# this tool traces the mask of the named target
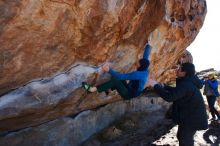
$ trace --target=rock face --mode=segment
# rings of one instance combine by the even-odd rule
[[[206,0],[171,0],[167,1],[163,0],[109,0],[105,1],[99,0],[32,0],[14,0],[12,1],[0,1],[0,92],[0,131],[9,131],[41,124],[54,119],[71,114],[76,114],[82,111],[120,100],[118,96],[112,95],[106,98],[100,98],[106,96],[103,94],[92,94],[88,95],[79,88],[82,81],[86,81],[96,84],[105,80],[104,76],[100,76],[99,67],[106,60],[112,63],[112,67],[122,72],[126,72],[135,68],[137,60],[142,56],[144,46],[148,40],[152,47],[150,58],[150,77],[159,80],[167,82],[173,76],[169,72],[183,54],[186,48],[195,38],[202,26],[206,13]]]
[[[120,65],[119,57],[122,63],[127,61],[127,65],[131,67],[137,59],[137,55],[142,51],[150,32],[156,29],[159,25],[165,14],[165,2],[157,0],[145,1],[109,0],[111,1],[89,0],[78,1],[76,0],[53,0],[49,1],[29,0],[17,0],[13,1],[4,1],[0,3],[1,13],[0,39],[1,47],[0,49],[1,53],[0,83],[1,93],[20,86],[34,79],[45,78],[59,73],[68,69],[78,61],[86,62],[86,64],[97,64],[106,60],[119,62],[116,66]],[[125,67],[125,63],[120,66]],[[158,13],[153,13],[154,10]]]
[[[66,117],[55,120],[39,126],[35,127],[26,128],[17,132],[13,132],[13,134],[8,134],[3,137],[0,137],[0,146],[30,146],[28,145],[37,146],[42,145],[49,146],[47,145],[68,146],[75,146],[79,145],[86,140],[91,136],[97,132],[108,126],[115,121],[118,120],[126,114],[130,114],[136,112],[144,112],[148,113],[144,116],[152,120],[148,127],[153,127],[150,125],[161,122],[162,117],[158,118],[160,119],[155,118],[153,122],[152,116],[155,112],[159,110],[165,111],[168,107],[169,103],[164,103],[161,98],[151,97],[152,98],[146,97],[140,97],[142,98],[137,98],[126,102],[124,101],[116,102],[118,103],[109,104],[96,110],[91,110],[85,111],[74,117]]]

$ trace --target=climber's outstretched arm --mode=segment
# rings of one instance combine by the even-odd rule
[[[147,43],[145,47],[143,58],[148,60],[150,54],[151,46]]]

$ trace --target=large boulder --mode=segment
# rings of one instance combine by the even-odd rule
[[[150,77],[158,80],[167,82],[172,75],[168,73],[183,54],[186,48],[195,38],[203,24],[207,9],[205,0],[188,0],[184,1],[176,0],[129,0],[83,0],[79,1],[75,0],[14,0],[12,1],[0,1],[0,92],[0,131],[9,131],[41,124],[59,117],[78,113],[85,110],[97,107],[101,105],[114,102],[122,99],[117,96],[112,96],[109,98],[100,98],[106,96],[103,94],[93,94],[87,95],[80,87],[82,81],[86,81],[96,84],[104,81],[104,77],[100,76],[99,67],[106,60],[112,63],[112,67],[122,72],[126,72],[135,68],[137,60],[142,56],[144,46],[148,40],[152,46],[150,58]]]
[[[61,146],[75,146],[79,145],[90,137],[94,134],[107,127],[116,121],[120,120],[123,116],[127,114],[129,115],[133,113],[141,112],[145,112],[145,118],[151,119],[146,127],[152,128],[152,127],[161,122],[164,117],[164,113],[156,118],[154,116],[156,111],[160,110],[161,112],[166,110],[169,104],[163,102],[161,98],[158,98],[154,96],[152,97],[144,97],[133,99],[129,101],[121,101],[104,106],[96,110],[89,110],[82,112],[76,116],[64,117],[60,118],[38,126],[22,129],[18,131],[8,133],[1,137],[0,138],[0,146],[48,146],[52,145]]]

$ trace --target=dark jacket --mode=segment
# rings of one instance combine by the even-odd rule
[[[200,130],[207,129],[208,127],[207,115],[206,113],[204,101],[202,96],[200,90],[202,87],[202,83],[198,78],[197,76],[193,76],[189,77],[177,78],[176,83],[176,87],[172,87],[168,86],[163,87],[158,84],[154,86],[154,90],[165,100],[169,102],[173,102],[173,106],[172,117],[174,122],[184,127],[188,127],[196,130]]]

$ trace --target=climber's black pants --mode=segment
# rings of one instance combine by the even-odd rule
[[[112,78],[112,79],[100,85],[96,86],[97,87],[97,91],[99,92],[108,91],[109,89],[113,90],[117,90],[117,91],[124,100],[127,100],[132,98],[131,94],[129,93],[128,86],[125,80],[120,80],[116,78]]]

